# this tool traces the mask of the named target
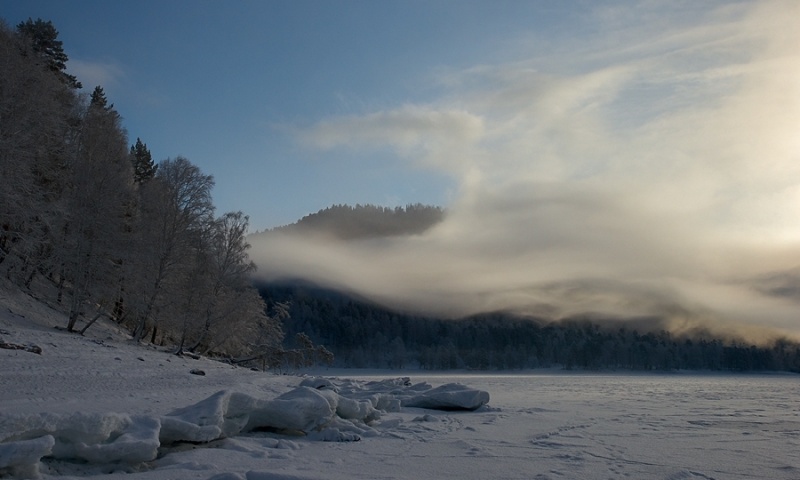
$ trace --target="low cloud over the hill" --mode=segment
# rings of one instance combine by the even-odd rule
[[[800,52],[800,34],[795,25],[800,9],[795,2],[723,5],[694,19],[654,16],[653,24],[638,25],[602,8],[594,13],[621,19],[592,44],[560,45],[546,54],[540,51],[522,61],[440,73],[438,79],[448,93],[438,102],[328,120],[303,132],[301,140],[314,147],[393,148],[413,165],[449,175],[460,185],[444,221],[420,235],[344,242],[280,235],[254,243],[253,256],[264,278],[302,277],[327,286],[347,289],[393,306],[454,315],[501,309],[556,318],[584,314],[625,317],[659,316],[684,329],[700,323],[721,328],[746,328],[752,336],[766,328],[799,334],[800,202]]]

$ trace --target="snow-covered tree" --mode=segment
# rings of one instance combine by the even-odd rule
[[[247,309],[246,303],[252,299],[247,290],[252,289],[250,282],[250,275],[255,269],[255,264],[250,261],[247,254],[248,245],[245,239],[248,228],[248,217],[241,212],[231,212],[217,218],[210,227],[203,246],[203,251],[198,252],[197,258],[202,264],[203,274],[196,277],[198,281],[192,287],[201,293],[201,314],[197,316],[196,335],[188,349],[193,351],[203,346],[207,348],[216,343],[222,342],[220,336],[234,328],[233,319],[242,319],[241,312]],[[259,307],[263,309],[263,305],[259,302]]]
[[[147,182],[140,191],[140,221],[137,231],[137,254],[130,280],[133,284],[129,290],[136,293],[133,302],[137,317],[133,336],[138,340],[142,339],[149,327],[155,334],[159,321],[159,311],[175,302],[175,296],[187,287],[181,279],[191,271],[196,252],[202,247],[202,237],[213,220],[214,209],[211,197],[211,190],[214,184],[213,177],[203,174],[199,168],[183,157],[161,161],[153,181]]]
[[[67,329],[83,331],[103,315],[130,327],[138,341],[150,332],[151,338],[174,343],[180,348],[205,352],[225,352],[234,357],[281,342],[280,320],[266,315],[264,302],[249,281],[255,267],[247,255],[248,218],[239,211],[215,218],[211,194],[214,180],[185,158],[168,159],[155,166],[147,146],[138,139],[130,148],[122,120],[99,85],[89,96],[76,92],[76,80],[65,73],[66,56],[51,22],[28,20],[13,30],[0,21],[0,180],[0,268],[5,276],[40,296],[48,296],[68,314]]]
[[[8,278],[28,286],[37,274],[51,267],[50,258],[56,222],[64,215],[64,206],[61,201],[64,185],[67,152],[77,132],[74,111],[77,100],[73,92],[39,62],[29,39],[13,32],[0,23],[0,176],[4,185],[0,192],[0,260]]]
[[[73,330],[80,316],[86,314],[89,306],[93,309],[92,316],[109,310],[115,299],[120,285],[122,263],[125,253],[119,249],[124,243],[122,238],[126,233],[126,216],[133,192],[131,167],[128,161],[126,134],[120,124],[120,117],[114,110],[91,102],[85,110],[73,157],[69,159],[63,197],[67,211],[59,225],[59,237],[53,246],[62,282],[70,299],[68,330]]]

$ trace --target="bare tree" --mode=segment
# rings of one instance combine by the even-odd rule
[[[170,314],[172,326],[178,332],[177,353],[181,353],[185,350],[207,352],[234,349],[241,346],[244,330],[248,329],[250,324],[263,321],[264,304],[257,291],[252,287],[250,275],[256,268],[247,255],[249,246],[246,241],[248,226],[248,217],[239,212],[232,212],[223,215],[210,224],[194,252],[194,262],[190,272],[184,279],[186,283],[181,294],[176,295],[178,307]]]
[[[67,330],[73,331],[77,321],[87,308],[93,308],[92,316],[109,311],[115,299],[121,275],[122,253],[119,248],[124,243],[122,238],[126,233],[126,213],[133,191],[133,177],[127,151],[127,139],[117,112],[93,99],[84,116],[75,150],[75,155],[68,164],[64,195],[67,213],[59,226],[60,240],[53,246],[60,265],[60,274],[66,282],[66,290],[70,300]]]
[[[7,277],[29,286],[36,273],[47,269],[55,221],[64,214],[64,206],[60,203],[63,184],[64,162],[70,139],[74,138],[73,110],[76,100],[75,94],[44,66],[37,62],[30,39],[16,34],[0,23],[0,176],[3,180],[3,187],[0,191],[0,263],[4,263]]]
[[[136,310],[137,318],[134,330],[134,339],[141,340],[149,327],[156,331],[159,323],[159,312],[172,304],[186,283],[181,281],[190,271],[198,249],[202,247],[200,240],[213,218],[213,204],[211,198],[211,190],[214,184],[213,177],[203,174],[199,168],[183,157],[160,162],[155,178],[141,186],[140,221],[137,229],[139,242],[136,262],[132,264],[131,287],[127,290],[138,293],[133,297],[133,306]]]
[[[281,343],[280,321],[266,314],[264,302],[249,281],[255,267],[247,255],[248,218],[240,212],[229,213],[215,219],[211,195],[214,179],[183,157],[164,160],[155,168],[149,151],[140,140],[128,151],[127,137],[119,116],[99,85],[89,96],[77,94],[77,80],[65,73],[66,56],[51,22],[28,20],[13,31],[0,21],[0,179],[0,265],[7,277],[52,296],[68,313],[67,329],[76,330],[83,319],[82,332],[104,315],[130,326],[137,341],[150,332],[152,341],[159,337],[189,351],[222,352],[232,355]]]
[[[249,260],[247,253],[249,246],[245,238],[248,228],[248,217],[241,212],[231,212],[215,220],[209,232],[207,247],[204,257],[206,268],[206,283],[199,285],[204,293],[198,335],[188,350],[195,351],[203,345],[207,348],[221,340],[209,338],[216,333],[221,334],[219,326],[223,323],[227,325],[224,330],[230,331],[234,319],[245,320],[244,312],[250,309],[247,304],[255,297],[247,291],[253,288],[250,283],[250,274],[255,271],[255,264]],[[263,303],[259,302],[257,308],[263,309]]]

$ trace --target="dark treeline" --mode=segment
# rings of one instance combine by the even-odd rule
[[[144,141],[129,142],[122,120],[100,85],[87,95],[78,80],[66,72],[67,56],[52,22],[28,20],[12,28],[0,21],[0,274],[32,295],[65,312],[67,319],[66,330],[82,332],[104,316],[129,329],[134,338],[174,346],[177,352],[189,351],[250,356],[278,350],[283,336],[279,320],[266,314],[265,304],[249,280],[255,265],[248,259],[246,237],[249,219],[239,211],[216,216],[211,194],[214,181],[186,158],[178,157],[155,163]]]
[[[650,331],[638,330],[622,322],[600,324],[578,320],[549,323],[500,313],[479,315],[459,320],[447,320],[398,313],[336,293],[308,287],[270,285],[259,288],[267,303],[287,305],[289,316],[283,321],[286,333],[306,332],[313,341],[324,344],[335,356],[335,364],[342,367],[498,370],[540,368],[639,370],[791,371],[800,373],[800,344],[781,339],[768,346],[751,345],[740,340],[715,338],[707,333],[697,333],[691,337],[679,337],[664,330]]]
[[[404,207],[389,208],[367,204],[357,206],[335,205],[306,216],[294,224],[273,229],[264,233],[275,232],[298,234],[321,234],[344,240],[418,234],[422,233],[443,220],[444,212],[442,208],[420,204],[411,204]]]

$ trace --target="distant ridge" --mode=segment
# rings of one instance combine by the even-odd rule
[[[308,215],[293,224],[274,228],[254,235],[259,236],[274,233],[323,235],[343,240],[349,240],[421,234],[443,220],[446,211],[440,207],[416,203],[401,207],[390,208],[368,204],[364,205],[358,204],[354,206],[338,204]]]

